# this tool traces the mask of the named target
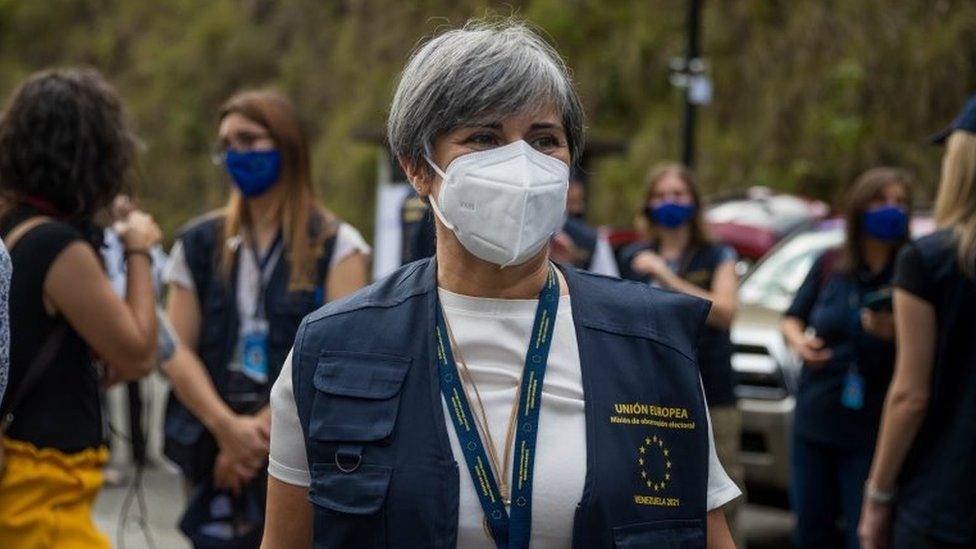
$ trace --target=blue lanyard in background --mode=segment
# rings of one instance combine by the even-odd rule
[[[536,443],[543,385],[559,301],[559,285],[555,270],[551,265],[546,283],[540,294],[521,380],[512,466],[511,513],[507,511],[491,467],[484,443],[478,431],[449,342],[448,333],[442,310],[437,306],[436,319],[437,351],[440,388],[447,405],[466,463],[496,546],[502,549],[528,549],[531,531],[532,488]]]

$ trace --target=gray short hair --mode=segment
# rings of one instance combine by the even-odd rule
[[[435,138],[459,126],[480,123],[550,104],[561,114],[573,163],[578,163],[584,142],[583,109],[564,62],[557,52],[534,32],[520,22],[485,23],[476,21],[436,36],[414,52],[403,72],[391,106],[387,129],[389,143],[393,153],[421,166],[423,154],[428,154]]]

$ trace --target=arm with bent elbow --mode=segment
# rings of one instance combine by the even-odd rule
[[[935,310],[930,303],[904,290],[896,289],[894,297],[895,322],[898,345],[894,376],[886,397],[879,436],[867,488],[882,492],[892,493],[899,473],[922,425],[929,400],[937,334]],[[891,517],[891,507],[865,497],[859,529],[862,546],[869,549],[885,546]]]
[[[44,299],[49,312],[60,313],[117,377],[123,380],[135,380],[150,373],[155,359],[157,343],[155,300],[151,278],[149,257],[141,253],[127,256],[127,289],[124,301],[116,295],[95,251],[88,243],[78,241],[69,245],[57,256],[47,273],[44,282]],[[126,229],[126,244],[128,249],[147,249],[159,240],[159,231],[148,215],[134,212],[131,226]]]
[[[735,262],[730,260],[721,264],[715,271],[711,288],[707,291],[682,278],[669,270],[660,277],[661,283],[670,289],[712,301],[712,306],[706,321],[709,326],[725,329],[729,328],[733,322],[738,308],[738,278],[735,272]]]

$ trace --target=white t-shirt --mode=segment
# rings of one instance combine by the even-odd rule
[[[250,315],[255,309],[257,296],[253,290],[258,287],[260,269],[252,253],[241,253],[239,260],[237,286],[238,311]],[[357,252],[367,255],[371,253],[371,249],[357,229],[343,221],[337,230],[333,254],[328,268],[332,268],[350,255]],[[194,280],[186,260],[182,241],[176,240],[163,273],[164,283],[178,285],[189,290],[195,290]],[[280,258],[280,253],[270,263],[275,264]]]
[[[575,508],[582,496],[586,470],[586,451],[584,401],[581,369],[570,296],[563,296],[560,302],[544,384],[534,472],[531,541],[533,548],[554,548],[571,547]],[[445,316],[481,396],[499,460],[504,456],[504,443],[512,404],[520,378],[538,301],[477,298],[454,294],[441,289],[439,295]],[[271,393],[272,426],[269,473],[284,483],[307,487],[310,482],[306,452],[292,387],[291,360],[289,356]],[[487,549],[495,547],[483,530],[483,513],[446,408],[442,400],[452,452],[459,464],[460,482],[458,547]],[[710,448],[707,507],[711,510],[720,507],[741,493],[725,472],[715,453],[709,419],[709,442]],[[505,466],[511,479],[510,460]],[[565,456],[580,456],[576,460]]]

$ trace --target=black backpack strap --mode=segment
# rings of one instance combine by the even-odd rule
[[[16,390],[11,396],[6,407],[7,412],[0,422],[0,434],[5,433],[13,422],[16,409],[30,392],[38,383],[51,366],[68,333],[69,327],[62,317],[58,317],[56,324],[40,349],[31,362],[29,367]]]
[[[55,321],[54,327],[34,357],[15,391],[9,395],[5,408],[6,412],[0,420],[0,434],[5,433],[14,419],[14,414],[17,408],[49,369],[53,362],[67,335],[69,327],[63,316],[58,316]],[[39,216],[24,221],[22,224],[10,230],[5,238],[9,252],[13,250],[26,234],[41,226],[51,222],[50,218]]]

